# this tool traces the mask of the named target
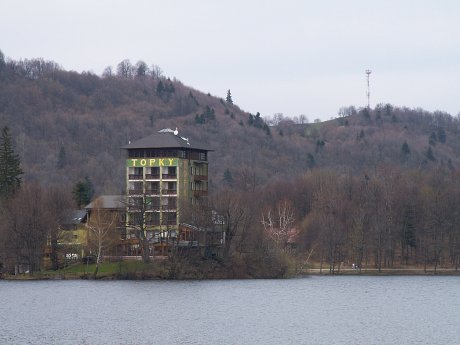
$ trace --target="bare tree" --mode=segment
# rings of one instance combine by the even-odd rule
[[[292,226],[295,220],[294,215],[294,211],[291,203],[287,200],[283,200],[277,204],[276,209],[274,210],[270,208],[262,214],[262,223],[265,230],[279,248],[285,251],[287,247],[289,238],[292,233]]]
[[[32,273],[41,269],[43,256],[46,243],[48,230],[53,224],[50,214],[46,207],[44,190],[38,185],[34,184],[25,184],[17,193],[14,197],[7,202],[5,209],[5,217],[2,222],[5,227],[5,252],[9,263],[14,266],[16,272],[23,270]]]
[[[136,64],[134,68],[136,77],[144,77],[148,75],[149,74],[149,70],[148,66],[144,61],[140,60],[136,63]]]
[[[307,124],[309,122],[308,118],[305,114],[301,114],[300,116],[299,114],[299,124]]]
[[[104,70],[102,74],[102,75],[104,78],[108,78],[113,77],[114,73],[113,74],[113,70],[111,66],[107,66]]]
[[[95,278],[99,270],[99,266],[104,253],[112,247],[116,242],[118,238],[117,237],[116,227],[118,218],[117,214],[104,209],[103,200],[101,199],[96,199],[87,225],[88,227],[88,245],[91,251],[95,253],[96,259],[96,266],[94,274]]]
[[[150,69],[151,76],[155,79],[159,79],[163,77],[164,76],[163,71],[160,66],[153,64]]]
[[[161,205],[154,205],[152,197],[148,196],[144,193],[141,197],[131,197],[127,199],[128,217],[126,225],[129,232],[138,240],[143,262],[145,263],[150,262],[150,240],[153,236],[152,231],[148,231],[149,211],[153,210],[154,207],[161,207]]]
[[[126,59],[122,61],[117,65],[117,76],[124,79],[132,79],[133,75],[133,72],[134,68],[131,63],[129,59]]]
[[[248,228],[252,220],[250,207],[248,207],[249,199],[246,193],[230,191],[230,190],[223,191],[215,198],[214,203],[216,210],[223,218],[225,234],[224,239],[224,247],[223,254],[224,258],[228,258],[231,254],[234,247],[234,243],[235,238],[243,238],[244,233]]]
[[[314,191],[313,204],[313,215],[316,219],[316,221],[321,230],[320,234],[321,256],[321,265],[322,267],[323,256],[325,252],[329,262],[329,270],[332,275],[340,270],[340,264],[343,260],[346,240],[346,227],[345,220],[347,217],[345,204],[346,200],[340,187],[339,179],[334,173],[315,175],[315,182],[316,186]]]
[[[48,230],[48,238],[50,250],[50,257],[53,269],[58,269],[60,265],[59,260],[62,249],[65,251],[65,246],[59,244],[63,242],[69,242],[67,238],[68,235],[68,231],[64,230],[63,226],[69,218],[72,209],[73,201],[70,191],[61,187],[50,186],[45,195],[47,207],[50,213],[51,226]]]

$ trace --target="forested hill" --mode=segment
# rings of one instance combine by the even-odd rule
[[[150,68],[143,61],[133,65],[126,59],[114,68],[107,68],[102,76],[63,70],[57,63],[36,59],[16,61],[4,58],[0,53],[0,127],[9,126],[16,144],[16,150],[20,156],[26,180],[36,180],[44,184],[54,183],[72,185],[86,176],[92,180],[98,193],[120,193],[124,187],[123,154],[121,146],[166,127],[178,128],[181,135],[193,140],[198,139],[215,151],[209,155],[213,186],[226,183],[245,188],[254,188],[273,178],[292,178],[313,169],[324,168],[364,175],[380,166],[395,166],[405,169],[429,170],[440,165],[456,170],[460,163],[460,122],[446,113],[429,113],[422,110],[400,109],[386,104],[369,110],[350,107],[339,110],[340,116],[330,121],[310,123],[277,115],[267,122],[262,116],[271,114],[248,114],[233,103],[226,90],[222,90],[221,98],[204,93],[165,77],[157,66]]]

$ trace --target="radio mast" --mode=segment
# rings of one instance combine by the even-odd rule
[[[367,99],[368,103],[367,105],[369,111],[370,109],[370,75],[372,71],[369,69],[368,68],[365,72],[367,77]]]

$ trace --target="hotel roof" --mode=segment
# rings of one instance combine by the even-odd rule
[[[155,148],[175,148],[192,149],[208,151],[212,151],[200,143],[189,141],[189,139],[179,136],[177,130],[173,131],[169,129],[159,131],[159,132],[138,140],[131,143],[120,148],[125,149],[132,149]]]
[[[124,200],[125,196],[117,195],[103,195],[99,196],[89,204],[85,206],[85,209],[88,210],[94,209],[98,207],[102,209],[121,210],[125,208],[126,206],[124,202]]]

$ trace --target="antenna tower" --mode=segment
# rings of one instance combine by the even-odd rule
[[[372,71],[369,69],[368,68],[365,72],[367,77],[367,99],[368,103],[367,105],[369,111],[370,109],[370,75]]]

